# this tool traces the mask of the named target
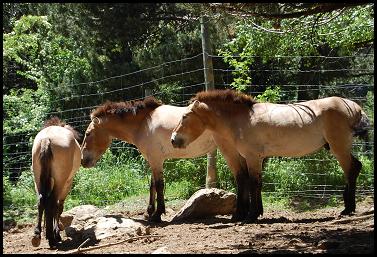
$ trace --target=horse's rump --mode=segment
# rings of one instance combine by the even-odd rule
[[[365,112],[363,111],[362,110],[360,119],[353,127],[353,136],[354,136],[361,137],[359,138],[366,140],[364,141],[368,141],[368,130],[370,126],[370,122]]]
[[[33,246],[38,246],[40,243],[40,235],[42,230],[41,223],[43,216],[45,221],[44,226],[45,230],[45,235],[48,240],[51,247],[55,246],[57,241],[61,240],[57,227],[59,220],[60,213],[59,212],[62,207],[59,201],[63,202],[69,190],[66,185],[70,186],[72,174],[78,170],[80,162],[80,150],[79,145],[76,139],[77,133],[68,125],[60,121],[58,118],[55,117],[45,122],[44,127],[35,137],[32,149],[32,167],[35,181],[35,188],[39,199],[38,208],[38,224],[35,229],[32,241]]]

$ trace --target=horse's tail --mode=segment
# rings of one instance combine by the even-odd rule
[[[51,142],[49,138],[45,138],[41,140],[41,148],[39,157],[41,165],[40,186],[41,190],[40,195],[41,193],[41,202],[43,206],[45,218],[46,235],[46,239],[52,240],[54,236],[53,231],[54,215],[56,207],[57,206],[55,197],[53,191],[54,181],[51,175],[52,170],[51,165],[53,157],[51,146]]]
[[[371,125],[369,119],[364,111],[361,111],[361,116],[359,120],[353,127],[353,136],[358,137],[366,141],[369,141],[369,138],[368,131]]]

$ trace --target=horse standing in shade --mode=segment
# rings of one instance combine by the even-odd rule
[[[179,123],[172,133],[171,140],[174,147],[185,148],[205,131],[210,130],[216,143],[234,174],[237,182],[238,195],[242,197],[239,201],[244,207],[236,213],[240,220],[246,217],[253,222],[263,213],[261,194],[262,183],[261,178],[262,163],[265,157],[276,156],[296,157],[306,155],[325,147],[335,156],[344,172],[346,185],[343,195],[345,207],[341,214],[348,215],[355,211],[355,200],[356,180],[363,164],[351,154],[353,136],[367,137],[369,121],[366,115],[359,105],[350,100],[338,97],[331,97],[292,104],[258,103],[249,96],[230,90],[214,90],[212,91],[198,93],[182,115]],[[245,172],[241,172],[244,168],[239,156],[245,157],[249,176],[242,178]]]
[[[92,111],[91,116],[91,122],[87,128],[83,142],[81,146],[82,156],[82,165],[87,168],[93,167],[111,143],[112,139],[120,139],[136,146],[143,156],[148,162],[152,172],[150,188],[150,196],[147,211],[149,215],[149,220],[155,222],[161,222],[161,214],[165,213],[164,192],[163,165],[164,160],[172,158],[192,158],[204,155],[217,148],[211,136],[210,132],[203,131],[203,135],[197,138],[190,146],[185,149],[175,149],[170,143],[170,136],[174,128],[178,123],[180,117],[186,108],[168,105],[164,105],[153,97],[149,97],[141,101],[117,102],[107,102]],[[157,193],[157,208],[155,207],[156,195]]]
[[[59,219],[64,207],[64,201],[71,188],[74,175],[79,170],[81,158],[80,146],[77,140],[79,140],[79,135],[71,126],[67,125],[58,118],[54,117],[44,123],[44,127],[35,137],[32,149],[32,168],[34,176],[34,182],[38,200],[38,223],[34,231],[34,235],[32,239],[32,244],[36,247],[40,245],[41,235],[42,230],[41,225],[43,213],[45,218],[45,234],[51,248],[56,247],[57,242],[61,241],[60,230],[64,229]]]

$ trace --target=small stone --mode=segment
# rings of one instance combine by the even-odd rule
[[[337,241],[330,241],[326,240],[322,240],[318,242],[318,248],[324,250],[334,249],[336,248],[341,244]]]
[[[168,251],[166,246],[162,247],[161,247],[152,252],[151,254],[170,254],[172,253]]]

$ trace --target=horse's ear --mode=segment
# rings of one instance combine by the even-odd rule
[[[94,116],[92,119],[92,122],[96,125],[100,124],[101,122],[101,120],[97,117]]]

